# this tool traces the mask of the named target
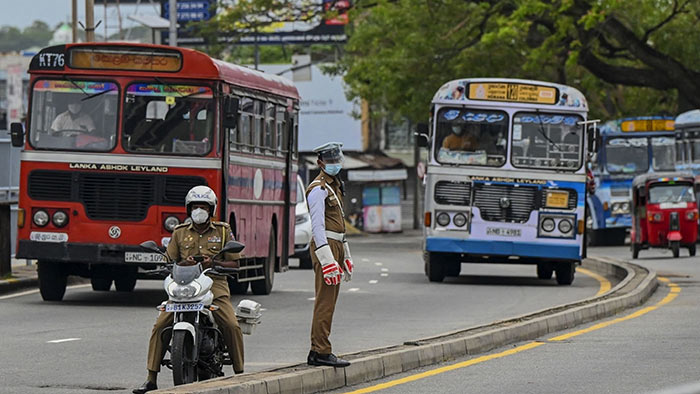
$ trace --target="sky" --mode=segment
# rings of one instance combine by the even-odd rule
[[[71,22],[71,0],[0,0],[0,26],[13,26],[22,29],[30,25],[36,20],[41,20],[47,23],[52,28],[62,22]],[[121,5],[121,10],[123,27],[127,27],[132,24],[126,17],[136,11],[142,14],[157,14],[149,0],[142,0],[140,7]],[[118,22],[116,10],[116,6],[109,6],[107,10],[107,24],[110,34],[115,33]],[[85,23],[85,0],[78,0],[78,20]],[[104,18],[104,10],[102,6],[96,5],[94,15],[96,23]],[[104,31],[104,23],[96,28],[101,35]],[[152,0],[158,10],[160,9],[159,0]]]

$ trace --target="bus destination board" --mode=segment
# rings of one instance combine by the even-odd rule
[[[469,100],[499,101],[518,102],[555,105],[557,101],[557,89],[553,87],[516,83],[471,83],[469,86]]]

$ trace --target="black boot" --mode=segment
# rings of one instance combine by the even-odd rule
[[[141,386],[137,388],[132,391],[134,394],[142,394],[146,393],[150,391],[157,390],[157,384],[148,380],[141,385]]]
[[[334,354],[321,354],[311,350],[307,358],[307,365],[320,366],[345,367],[349,366],[350,362],[336,357]]]

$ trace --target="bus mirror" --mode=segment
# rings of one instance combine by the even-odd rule
[[[235,128],[237,125],[238,110],[239,106],[239,102],[238,98],[228,96],[224,98],[223,107],[223,124],[224,128]]]
[[[415,133],[416,139],[416,143],[419,147],[423,147],[427,148],[429,145],[429,128],[427,123],[417,123],[417,132]]]
[[[15,147],[22,147],[24,144],[24,130],[22,124],[17,122],[10,123],[11,144]]]

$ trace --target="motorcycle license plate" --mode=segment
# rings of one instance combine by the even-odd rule
[[[203,309],[204,305],[201,303],[194,303],[174,304],[166,304],[165,312],[179,312],[200,311]]]

